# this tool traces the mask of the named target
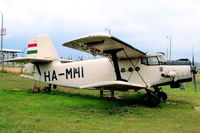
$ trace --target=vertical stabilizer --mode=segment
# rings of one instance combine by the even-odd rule
[[[54,46],[49,36],[47,35],[39,35],[41,36],[37,36],[29,40],[28,45],[27,53],[27,57],[33,57],[46,58],[55,59],[59,59],[58,55],[57,54]]]

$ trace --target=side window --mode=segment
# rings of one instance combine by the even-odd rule
[[[141,63],[143,64],[148,65],[148,61],[146,57],[145,57],[141,59]]]
[[[151,65],[158,65],[159,63],[157,57],[153,56],[155,57],[149,57],[148,60],[148,64]]]

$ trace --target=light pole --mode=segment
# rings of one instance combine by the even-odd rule
[[[167,42],[167,46],[166,55],[167,59],[169,59],[168,54],[168,44]]]
[[[172,46],[171,41],[171,36],[166,36],[166,38],[169,38],[169,59],[171,62],[171,51],[172,49],[171,44]]]
[[[2,65],[2,70],[0,71],[4,71],[4,59],[3,46],[3,12],[0,12],[2,14],[2,18],[1,29],[1,51]]]

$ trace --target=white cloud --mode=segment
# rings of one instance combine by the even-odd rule
[[[112,33],[121,39],[135,45],[145,51],[150,51],[159,50],[165,51],[168,41],[166,38],[167,35],[172,37],[173,41],[173,47],[174,51],[183,51],[183,53],[187,53],[191,45],[197,45],[200,41],[200,1],[198,0],[121,0],[75,0],[71,1],[61,0],[0,0],[0,9],[5,13],[5,23],[8,29],[10,37],[23,34],[31,34],[49,33],[53,35],[53,38],[57,38],[58,35],[60,40],[72,39],[81,35],[93,32],[102,32],[106,28],[110,28]]]

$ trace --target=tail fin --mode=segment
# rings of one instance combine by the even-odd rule
[[[58,59],[59,59],[58,55],[57,54],[54,46],[49,36],[47,35],[39,35],[41,36],[37,36],[31,39],[30,40],[28,43],[27,57],[41,58]]]

